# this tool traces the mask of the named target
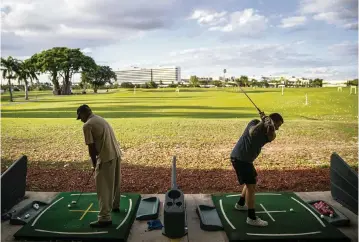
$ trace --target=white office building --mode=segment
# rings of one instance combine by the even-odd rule
[[[152,80],[158,84],[159,84],[161,80],[163,84],[171,84],[172,82],[175,84],[181,82],[181,72],[180,67],[166,67],[144,68],[140,68],[134,67],[136,68],[115,71],[117,78],[118,83],[120,84],[124,82],[130,82],[133,84],[144,84]]]

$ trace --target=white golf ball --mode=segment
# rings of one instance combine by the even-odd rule
[[[68,207],[70,208],[71,206],[69,203]]]
[[[293,212],[295,210],[292,208],[290,208],[290,211]]]
[[[324,218],[324,215],[319,216],[322,218]]]
[[[76,204],[76,201],[72,201],[72,204]]]
[[[333,214],[330,214],[331,219],[333,216]]]

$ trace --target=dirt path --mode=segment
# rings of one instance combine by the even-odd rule
[[[330,181],[329,168],[321,168],[322,169],[274,170],[258,170],[259,179],[258,182],[258,191],[294,191],[298,192],[307,191],[317,191],[330,190]],[[95,191],[94,180],[90,180],[89,184],[85,186],[91,172],[89,168],[84,170],[77,167],[55,168],[46,168],[36,165],[32,165],[28,167],[27,185],[26,190],[37,191],[80,191],[85,187],[85,191],[91,192]],[[181,190],[186,193],[236,192],[241,189],[238,184],[233,170],[217,170],[177,169],[177,183]],[[124,164],[122,167],[122,178],[121,191],[126,192],[151,193],[166,193],[170,187],[171,173],[171,169],[135,166]],[[152,174],[156,174],[155,178]]]

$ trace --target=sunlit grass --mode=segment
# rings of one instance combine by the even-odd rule
[[[88,156],[82,133],[82,123],[76,119],[76,108],[85,102],[90,105],[95,113],[105,117],[113,126],[124,153],[124,162],[147,166],[169,166],[172,155],[178,155],[178,167],[203,169],[220,168],[225,169],[231,167],[228,158],[232,148],[248,122],[252,119],[258,117],[257,111],[244,94],[233,88],[219,89],[182,89],[176,94],[175,89],[137,90],[135,95],[132,90],[117,89],[107,93],[64,96],[54,96],[49,92],[30,92],[30,100],[25,102],[23,93],[16,93],[14,103],[7,102],[8,94],[2,96],[1,158],[4,161],[17,159],[21,154],[26,154],[31,162],[37,161],[50,163],[57,162],[88,162]],[[349,88],[343,88],[343,92],[337,92],[335,88],[314,88],[286,89],[282,97],[280,89],[258,89],[246,88],[248,94],[260,109],[267,113],[278,112],[283,115],[285,122],[273,143],[266,146],[256,163],[262,169],[273,169],[309,167],[324,167],[328,165],[331,152],[337,152],[351,165],[357,165],[358,103],[358,95],[349,95]],[[305,94],[308,94],[308,105],[305,104]]]

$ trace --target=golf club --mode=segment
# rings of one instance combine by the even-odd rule
[[[85,188],[85,187],[89,182],[89,181],[93,175],[93,174],[95,170],[94,168],[86,183],[81,192],[76,201],[72,201],[72,204],[77,204],[77,203],[83,192]],[[70,209],[71,205],[71,204],[69,204],[68,206]]]
[[[255,106],[259,113],[263,113],[262,112],[255,104],[246,93],[243,89],[239,86],[242,91],[248,98],[253,104]]]

